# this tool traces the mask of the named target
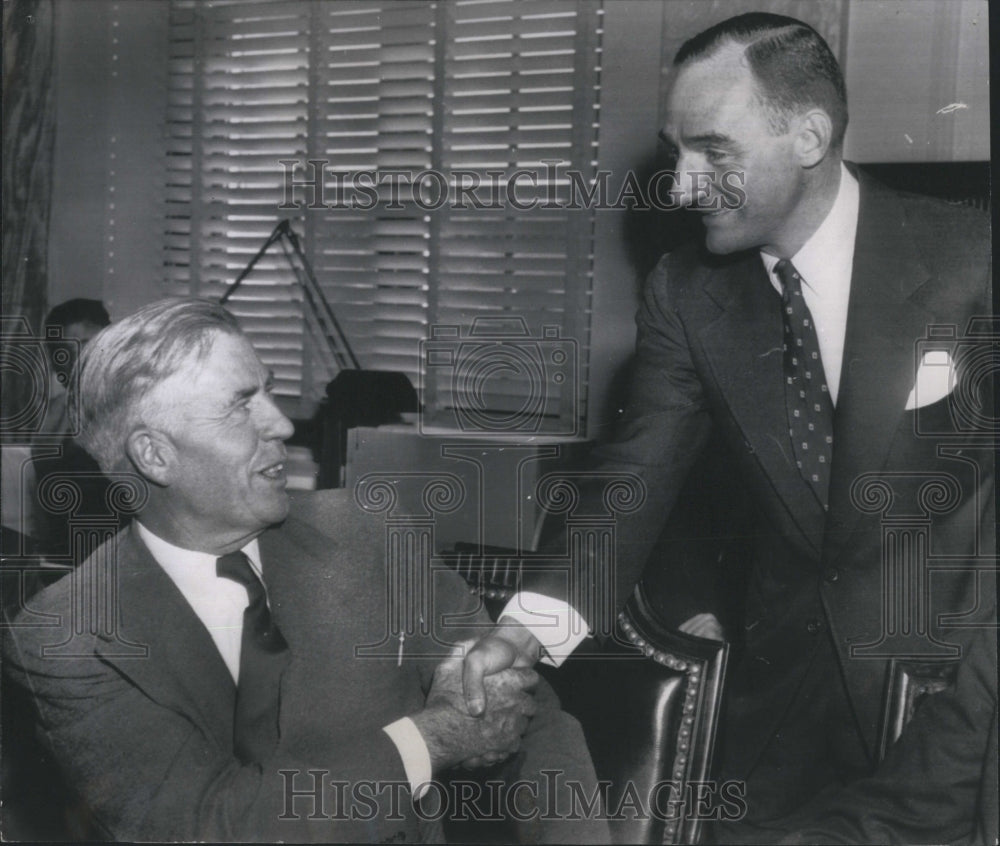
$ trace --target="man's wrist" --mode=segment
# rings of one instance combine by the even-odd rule
[[[403,717],[382,728],[395,745],[400,755],[406,776],[414,798],[419,799],[418,791],[433,777],[433,762],[431,752],[424,735],[415,721],[408,717]]]
[[[500,623],[506,625],[517,623],[528,631],[540,645],[539,653],[542,661],[558,668],[588,634],[587,624],[581,615],[566,602],[531,592],[522,591],[516,594],[507,604],[500,615]]]
[[[448,721],[440,706],[430,705],[418,713],[410,715],[410,719],[415,726],[425,745],[429,758],[430,767],[432,775],[446,769],[458,761],[460,757],[447,749],[440,741],[441,734],[448,729]]]
[[[536,636],[525,626],[520,622],[511,617],[502,618],[490,634],[509,642],[521,657],[514,666],[532,666],[538,661],[542,654],[542,645]]]

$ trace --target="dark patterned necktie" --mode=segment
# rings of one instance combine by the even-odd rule
[[[828,498],[833,438],[833,404],[826,381],[815,326],[802,293],[802,279],[790,261],[780,260],[773,268],[782,284],[782,312],[784,327],[783,356],[786,402],[790,437],[797,465],[824,508],[828,509]]]
[[[280,678],[288,657],[287,643],[274,623],[267,604],[264,586],[242,552],[234,552],[219,558],[217,562],[217,575],[232,580],[246,587],[250,602],[244,613],[234,723],[234,751],[244,763],[260,763],[273,753],[278,737],[278,707]]]

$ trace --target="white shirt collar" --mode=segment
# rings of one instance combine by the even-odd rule
[[[216,565],[218,556],[208,553],[184,549],[168,542],[156,535],[140,522],[135,521],[139,536],[159,565],[173,582],[207,630],[234,680],[238,681],[243,619],[243,614],[249,602],[247,589],[233,580],[217,576]],[[254,538],[242,548],[259,578],[262,572],[258,540]]]
[[[842,293],[843,284],[849,285],[853,258],[860,199],[859,183],[842,162],[840,166],[840,181],[836,198],[827,216],[808,240],[790,260],[802,278],[804,286],[824,300]],[[760,255],[773,284],[780,293],[781,285],[772,271],[779,258],[761,251]]]
[[[174,573],[184,576],[190,571],[197,574],[209,572],[213,578],[217,578],[215,567],[218,556],[209,553],[185,549],[174,545],[163,539],[144,526],[140,521],[135,521],[141,539],[160,566],[173,578]],[[240,550],[247,556],[255,572],[263,582],[258,540],[254,538]]]

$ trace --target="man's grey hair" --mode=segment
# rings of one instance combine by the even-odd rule
[[[125,468],[127,461],[125,446],[129,434],[141,423],[154,423],[142,417],[150,409],[149,398],[153,389],[176,372],[189,359],[201,360],[211,348],[214,333],[243,334],[232,313],[213,301],[191,298],[167,298],[147,305],[128,317],[105,328],[84,347],[78,366],[78,378],[70,402],[79,430],[78,441],[96,460],[105,473]]]

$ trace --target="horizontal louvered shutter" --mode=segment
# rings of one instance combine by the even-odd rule
[[[204,2],[173,0],[171,7],[168,221],[165,263],[170,291],[220,297],[281,218],[289,218],[363,368],[404,371],[422,392],[426,420],[448,427],[482,421],[488,427],[573,433],[584,416],[593,211],[588,209],[463,209],[416,202],[408,184],[430,170],[501,187],[478,193],[504,199],[503,188],[518,169],[536,173],[534,188],[522,175],[515,194],[523,204],[566,200],[570,169],[588,183],[595,172],[601,20],[596,3],[573,0],[430,2]],[[335,371],[281,248],[273,247],[228,303],[277,377],[277,392],[313,403]],[[375,208],[306,208],[316,194],[300,184],[289,203],[284,162],[297,162],[293,179],[307,182],[322,167],[326,203],[336,205],[335,183],[365,172],[394,176],[397,197],[381,184]],[[432,346],[454,342],[456,367],[427,369],[424,340]],[[480,416],[456,415],[455,404],[471,404]]]
[[[445,3],[448,33],[445,48],[439,166],[445,173],[472,172],[464,181],[505,186],[500,208],[443,208],[440,213],[432,307],[434,327],[455,327],[459,334],[454,368],[427,369],[426,416],[444,421],[454,418],[466,428],[575,434],[585,411],[592,247],[592,209],[566,209],[571,168],[588,185],[593,179],[596,163],[599,62],[599,18],[595,4],[565,0]],[[506,192],[512,184],[515,200],[527,209],[514,208]],[[458,414],[447,413],[453,404],[459,405]]]
[[[219,298],[268,237],[278,219],[284,182],[279,159],[303,158],[307,154],[310,2],[200,2],[176,0],[171,3],[168,144],[166,274],[171,293]],[[265,363],[274,370],[276,393],[298,397],[303,389],[305,323],[295,277],[279,248],[267,253],[227,305],[239,319]],[[301,227],[302,212],[290,216]]]
[[[316,65],[315,159],[326,162],[327,173],[349,185],[363,172],[397,171],[416,174],[431,167],[435,97],[435,52],[439,38],[436,3],[349,2],[316,4],[320,10],[315,36],[320,59]],[[309,212],[307,240],[312,246],[317,277],[365,369],[404,371],[415,386],[419,386],[418,348],[428,322],[430,223],[426,212],[404,197],[395,209],[388,200],[370,209],[334,208]],[[336,196],[327,196],[327,203],[336,204]],[[348,200],[357,192],[345,191]]]

